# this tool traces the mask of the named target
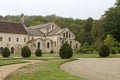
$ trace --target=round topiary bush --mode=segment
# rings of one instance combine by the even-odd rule
[[[100,47],[99,52],[100,57],[108,57],[110,54],[110,48],[106,45],[104,45]]]
[[[29,47],[27,46],[26,46],[22,48],[21,55],[23,57],[30,57],[31,55],[31,51]]]
[[[5,57],[9,57],[10,55],[10,51],[6,46],[2,51],[2,56]]]
[[[42,56],[42,52],[41,49],[37,49],[35,53],[35,54],[37,57]]]
[[[62,45],[59,52],[59,56],[62,58],[71,58],[73,55],[73,51],[71,47],[68,43],[66,43]]]
[[[112,49],[114,50],[111,50],[112,55],[113,54],[116,54],[116,50]]]

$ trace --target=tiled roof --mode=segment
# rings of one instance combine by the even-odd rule
[[[29,29],[27,30],[29,35],[34,36],[44,36],[44,32],[43,34],[40,30],[34,29]]]
[[[48,23],[35,26],[30,27],[27,29],[39,29],[47,27],[49,25],[53,24],[53,22]]]
[[[62,29],[59,28],[57,28],[47,33],[48,36],[58,35],[56,34]]]
[[[23,24],[19,23],[15,23],[11,22],[0,21],[0,33],[8,33],[21,34],[27,34],[27,32]]]

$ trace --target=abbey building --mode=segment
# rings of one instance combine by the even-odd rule
[[[11,53],[19,53],[21,52],[21,48],[25,46],[29,46],[29,47],[33,53],[38,48],[39,48],[44,52],[50,52],[51,50],[55,52],[59,52],[59,50],[63,43],[68,42],[71,46],[74,49],[78,49],[80,48],[80,44],[79,42],[75,40],[75,35],[67,28],[62,28],[62,30],[59,26],[52,22],[50,23],[39,25],[31,27],[29,27],[27,28],[24,24],[20,23],[16,23],[10,22],[0,21],[0,50],[4,48],[4,47],[8,47],[10,49]]]

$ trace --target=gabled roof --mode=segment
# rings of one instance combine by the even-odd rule
[[[34,29],[29,29],[27,30],[29,35],[34,36],[44,36],[44,32],[43,34],[40,30]]]
[[[34,39],[27,42],[27,44],[30,44],[36,42],[34,41],[40,40],[44,41],[48,40],[52,42],[53,42],[51,39],[47,38],[48,39],[36,38],[38,39]]]
[[[52,22],[48,23],[35,26],[30,27],[27,29],[41,29],[47,27],[52,24],[55,24]]]
[[[47,35],[50,36],[58,35],[65,31],[67,28],[61,28],[63,29],[57,28],[56,29],[48,33]]]
[[[56,34],[62,29],[59,28],[57,28],[47,33],[48,36],[58,35]]]
[[[23,24],[19,23],[15,23],[11,22],[0,21],[0,33],[8,33],[21,34],[27,34],[27,32]]]

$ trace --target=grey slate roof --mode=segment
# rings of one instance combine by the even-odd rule
[[[50,22],[50,23],[43,24],[31,27],[27,28],[30,29],[41,29],[47,27],[47,26],[52,24],[54,22]]]
[[[19,23],[15,23],[11,22],[0,21],[0,33],[8,33],[21,34],[27,34],[27,32],[23,24]]]
[[[34,29],[29,29],[27,30],[29,35],[34,36],[44,36],[44,32],[43,34],[40,30]]]

